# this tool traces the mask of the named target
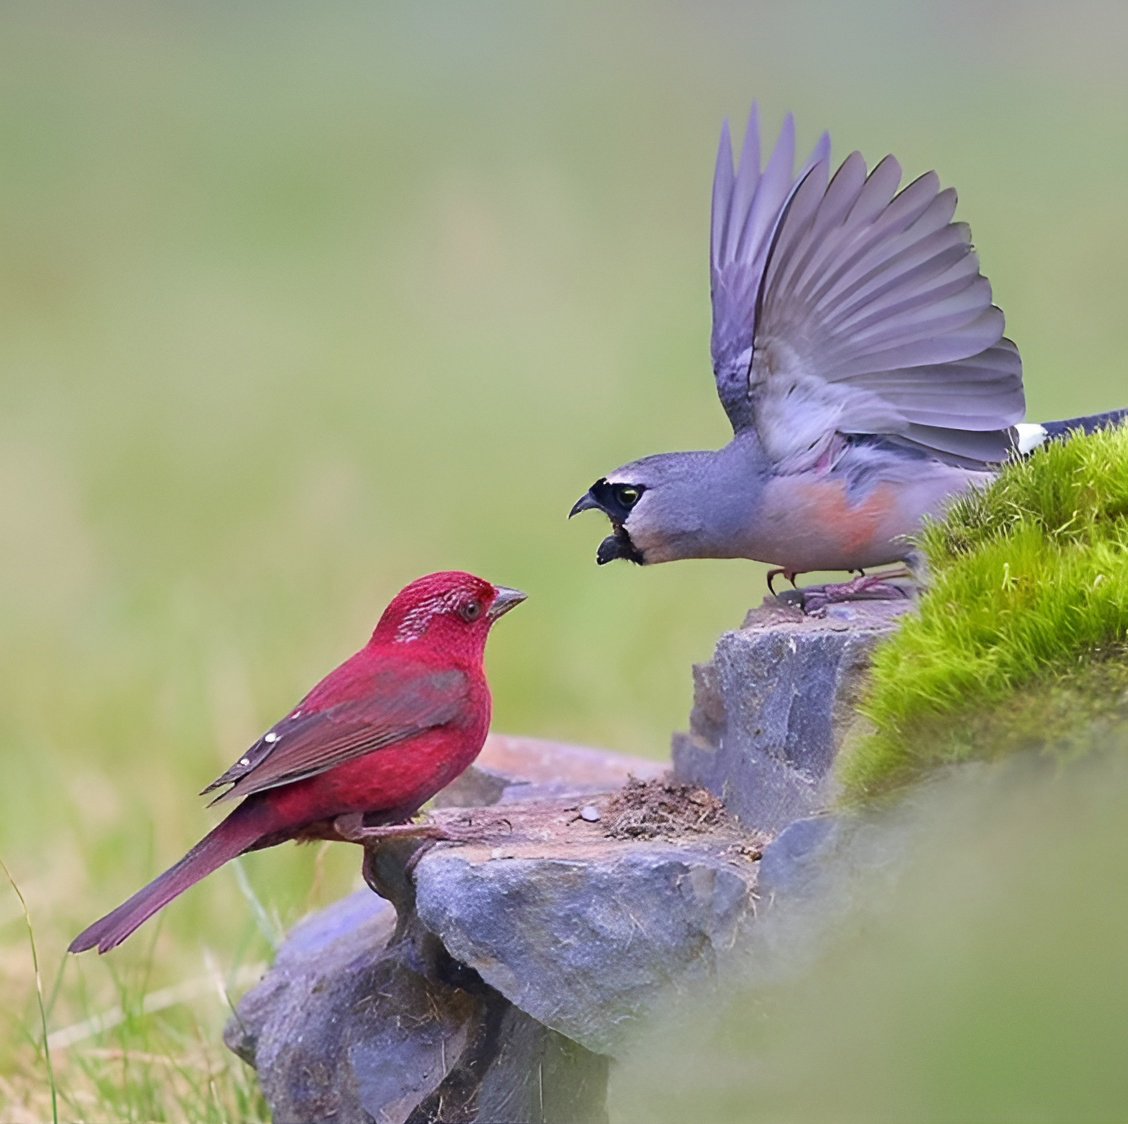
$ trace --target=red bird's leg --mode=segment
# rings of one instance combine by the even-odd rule
[[[351,813],[338,816],[333,820],[333,828],[342,840],[364,845],[378,842],[382,840],[411,838],[421,840],[444,841],[466,841],[480,837],[480,832],[469,832],[431,822],[396,824],[367,827],[363,824],[363,813]]]

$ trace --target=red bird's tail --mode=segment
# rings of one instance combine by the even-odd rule
[[[272,829],[268,806],[252,800],[241,804],[175,864],[115,909],[80,933],[69,945],[70,953],[79,953],[95,946],[101,954],[120,944],[150,917],[191,886],[249,848]]]

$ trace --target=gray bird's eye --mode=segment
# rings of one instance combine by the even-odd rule
[[[459,610],[459,615],[465,622],[472,622],[478,619],[482,612],[482,607],[478,601],[471,601],[463,605]]]
[[[615,490],[615,496],[619,503],[625,508],[631,508],[638,502],[641,492],[639,488],[628,485],[616,485]]]

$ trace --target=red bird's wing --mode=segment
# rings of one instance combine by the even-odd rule
[[[463,707],[469,694],[469,677],[459,670],[419,671],[406,676],[401,669],[386,668],[372,678],[362,696],[308,712],[300,706],[268,731],[228,770],[204,789],[201,795],[229,783],[231,787],[212,802],[218,803],[301,780],[451,721]]]

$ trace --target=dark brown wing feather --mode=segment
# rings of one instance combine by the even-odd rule
[[[232,786],[212,802],[218,803],[311,777],[359,756],[394,744],[452,720],[468,698],[469,678],[464,672],[387,668],[374,677],[363,697],[348,700],[323,709],[305,712],[300,703],[294,712],[276,724],[221,776],[206,787],[202,794],[228,784]]]

